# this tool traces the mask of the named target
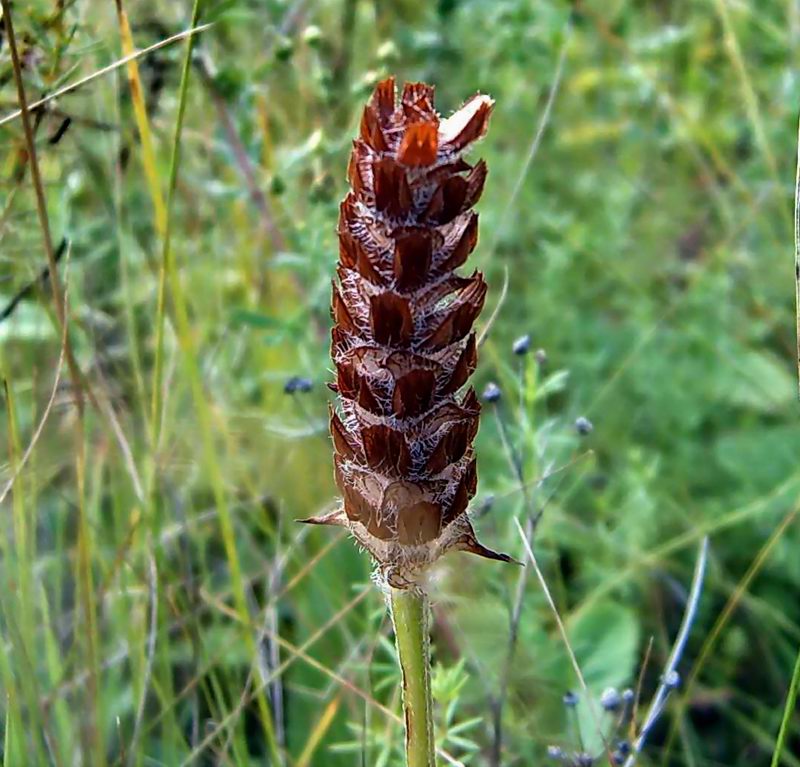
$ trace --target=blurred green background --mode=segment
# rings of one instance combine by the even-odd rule
[[[497,99],[490,132],[476,151],[490,166],[474,265],[486,272],[490,287],[476,387],[497,381],[503,398],[485,407],[478,442],[480,480],[475,522],[486,544],[525,558],[517,526],[543,510],[533,546],[591,691],[642,685],[642,708],[652,694],[680,623],[700,540],[710,535],[709,565],[697,620],[679,669],[682,678],[639,763],[650,765],[769,765],[800,638],[800,576],[792,235],[800,8],[793,0],[575,0],[301,1],[205,0],[186,83],[179,163],[172,162],[185,39],[138,58],[139,91],[120,66],[33,112],[32,121],[53,241],[69,240],[60,267],[67,289],[70,342],[95,401],[78,408],[48,287],[35,283],[47,262],[21,120],[0,125],[0,308],[33,283],[0,328],[0,579],[0,739],[3,765],[400,765],[402,744],[397,667],[382,595],[371,583],[369,559],[339,532],[294,524],[336,502],[327,432],[329,295],[337,248],[335,229],[350,142],[372,85],[386,74],[436,83],[439,110],[446,114],[478,89]],[[548,745],[600,752],[597,730],[583,699],[574,719],[561,698],[578,686],[554,618],[533,571],[450,554],[433,573],[436,718],[440,745],[460,764],[541,765]],[[26,95],[31,102],[121,59],[125,26],[111,0],[30,0],[12,6]],[[124,4],[135,47],[144,48],[190,27],[191,3],[138,0]],[[18,109],[6,28],[0,58],[2,116]],[[800,765],[800,721],[795,714],[779,765]],[[159,288],[166,218],[172,238],[161,306]],[[173,166],[179,173],[168,217],[163,211]],[[528,333],[530,352],[514,354],[513,340]],[[575,428],[578,417],[591,419],[591,434]]]

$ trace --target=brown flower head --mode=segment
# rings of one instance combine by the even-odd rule
[[[379,83],[364,112],[347,171],[351,189],[340,206],[338,282],[333,284],[332,358],[335,364],[339,410],[331,410],[331,430],[335,452],[335,477],[343,498],[342,509],[307,522],[345,525],[377,562],[381,574],[396,588],[413,584],[418,573],[449,549],[464,550],[492,559],[511,559],[484,547],[477,540],[466,510],[478,482],[473,444],[478,427],[480,406],[473,388],[463,389],[475,368],[477,355],[473,323],[483,307],[487,286],[479,271],[465,277],[458,272],[477,243],[478,215],[471,209],[481,195],[487,171],[483,160],[471,166],[462,156],[485,133],[494,101],[486,95],[476,95],[450,117],[442,120],[434,108],[432,86],[420,83],[405,84],[398,103],[393,78]]]

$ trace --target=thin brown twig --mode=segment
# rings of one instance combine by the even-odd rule
[[[18,50],[12,17],[10,0],[2,0],[3,17],[12,63],[31,173],[31,177],[37,201],[37,211],[49,268],[49,278],[59,329],[62,333],[66,359],[75,393],[75,398],[79,413],[83,413],[83,399],[84,387],[81,373],[73,354],[66,327],[66,318],[64,298],[59,279],[55,251],[52,240],[46,201],[36,150],[34,135],[25,90],[22,72],[22,66]]]
[[[65,357],[65,345],[64,341],[67,325],[62,330],[62,341],[53,384],[50,395],[38,424],[21,459],[15,468],[14,472],[0,492],[0,506],[11,490],[16,480],[27,463],[44,429],[45,424],[53,408],[59,390]],[[65,302],[69,296],[65,285]]]

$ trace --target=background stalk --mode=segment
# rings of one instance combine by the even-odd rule
[[[391,589],[391,611],[403,683],[403,702],[406,731],[406,754],[408,767],[434,767],[434,741],[430,679],[429,634],[429,605],[427,596],[423,593]]]

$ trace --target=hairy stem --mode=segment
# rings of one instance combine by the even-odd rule
[[[407,767],[435,767],[430,676],[429,639],[429,603],[426,595],[411,591],[391,589],[391,611],[403,683],[403,702],[406,733],[406,745]]]

